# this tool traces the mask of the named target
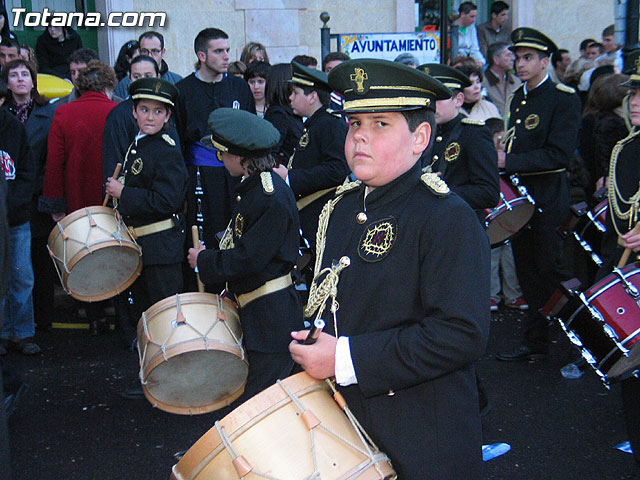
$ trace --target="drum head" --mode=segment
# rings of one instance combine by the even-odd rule
[[[82,301],[98,301],[112,297],[123,291],[135,281],[142,267],[141,256],[137,249],[120,246],[116,241],[112,246],[105,246],[91,252],[86,252],[75,264],[66,278],[66,285],[71,295],[75,298]]]
[[[636,344],[630,351],[628,357],[623,357],[614,364],[608,373],[609,381],[619,381],[629,377],[640,368],[640,344]]]
[[[505,241],[511,237],[526,225],[533,215],[535,211],[535,205],[530,203],[523,198],[521,202],[512,205],[513,209],[509,211],[502,205],[503,210],[496,215],[495,218],[491,219],[487,229],[487,233],[491,246],[495,246]]]
[[[215,410],[229,404],[243,392],[245,383],[248,373],[248,363],[239,361],[236,355],[221,350],[199,350],[182,353],[172,357],[165,362],[161,363],[149,373],[144,386],[145,393],[150,402],[164,410],[174,413],[202,413]]]

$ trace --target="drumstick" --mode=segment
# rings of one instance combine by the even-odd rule
[[[320,319],[316,319],[311,327],[307,336],[303,342],[298,342],[306,345],[311,345],[315,343],[325,326],[324,320]],[[287,372],[286,378],[294,374],[299,366],[296,362],[292,360],[289,367],[284,371]]]
[[[116,179],[120,172],[122,165],[122,163],[117,163],[112,178]],[[110,197],[111,196],[107,193],[105,196],[102,206],[106,207]]]
[[[625,266],[628,260],[632,250],[631,248],[625,248],[625,249],[618,263],[617,268],[621,268]],[[640,222],[638,222],[630,231],[629,233],[631,233],[635,234],[640,233]]]
[[[199,240],[198,227],[195,225],[193,225],[192,228],[193,248],[198,249],[200,245]],[[198,272],[197,265],[195,269],[195,270],[197,278],[198,290],[201,294],[202,293],[206,290],[204,290],[204,285],[201,280]]]

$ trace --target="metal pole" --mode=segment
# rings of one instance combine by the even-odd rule
[[[331,52],[331,47],[330,43],[331,39],[330,29],[327,25],[328,21],[330,20],[330,16],[328,12],[323,12],[320,14],[320,18],[323,23],[323,25],[320,30],[321,30],[321,57],[320,61],[321,63],[327,54]],[[321,68],[325,67],[322,64]]]
[[[440,64],[447,64],[449,60],[449,53],[447,49],[448,29],[448,0],[440,0]]]

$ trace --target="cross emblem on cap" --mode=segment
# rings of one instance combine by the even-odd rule
[[[155,88],[154,90],[156,94],[160,92],[161,87],[161,83],[160,82],[156,82]]]
[[[640,74],[640,57],[639,57],[635,60],[634,64],[636,68],[636,73]]]
[[[364,87],[363,85],[364,81],[368,79],[368,75],[363,68],[358,68],[354,68],[355,73],[350,75],[350,79],[355,82],[357,86],[356,91],[360,93],[364,92]]]

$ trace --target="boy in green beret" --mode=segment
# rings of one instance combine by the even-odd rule
[[[137,80],[131,84],[129,91],[133,102],[133,114],[140,130],[128,150],[118,179],[108,177],[105,192],[115,199],[114,204],[133,233],[142,250],[143,269],[139,279],[133,285],[135,304],[134,319],[138,317],[153,304],[165,298],[183,292],[182,263],[186,227],[183,212],[188,176],[179,144],[167,132],[166,126],[178,97],[178,90],[170,82],[150,77]]]
[[[305,314],[310,320],[322,315],[328,325],[314,345],[300,345],[307,332],[292,332],[291,355],[312,377],[319,379],[333,377],[352,412],[379,448],[388,455],[400,479],[480,479],[482,470],[482,439],[474,363],[485,351],[489,329],[489,247],[486,235],[469,205],[450,190],[435,173],[422,173],[420,155],[429,145],[435,123],[435,101],[450,98],[452,93],[435,79],[411,67],[382,60],[364,59],[345,61],[328,74],[331,88],[344,96],[344,110],[350,122],[345,147],[347,161],[357,181],[343,184],[320,214],[314,282]]]
[[[268,151],[279,142],[280,134],[269,122],[251,113],[236,109],[220,108],[209,114],[209,125],[213,133],[200,141],[217,149],[226,169],[234,177],[242,177],[242,182],[235,188],[236,202],[231,221],[220,243],[221,250],[206,249],[202,246],[189,249],[188,260],[191,267],[197,268],[204,285],[226,282],[229,291],[238,304],[244,342],[249,362],[249,372],[244,394],[234,404],[239,404],[273,384],[278,379],[288,375],[287,366],[291,364],[288,352],[289,332],[302,326],[302,309],[298,294],[292,283],[291,274],[298,254],[299,240],[299,219],[294,197],[290,189],[278,175],[272,172],[275,161]]]

